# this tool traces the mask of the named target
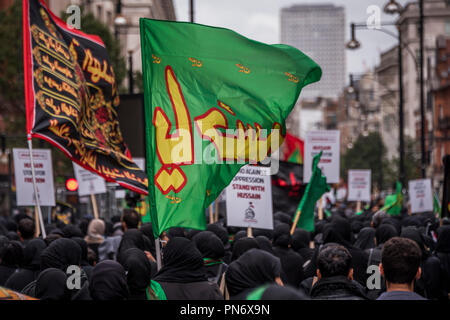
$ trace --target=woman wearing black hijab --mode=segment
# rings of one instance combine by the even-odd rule
[[[47,246],[44,240],[39,238],[35,238],[30,240],[26,245],[23,251],[24,253],[23,267],[16,272],[11,275],[5,284],[6,287],[19,292],[26,286],[30,283],[36,280],[40,270],[40,257],[42,252]]]
[[[192,240],[202,255],[203,260],[206,273],[209,282],[210,281],[219,284],[223,274],[226,270],[228,266],[222,260],[225,254],[225,250],[222,242],[213,232],[207,231],[202,231],[194,236]]]
[[[366,250],[370,249],[375,248],[375,235],[376,231],[374,228],[370,227],[365,227],[360,230],[358,234],[357,238],[354,244],[355,247],[360,249],[362,250]]]
[[[244,237],[234,242],[233,247],[231,259],[231,261],[234,261],[239,258],[242,254],[251,249],[255,248],[259,249],[259,247],[258,243],[255,239],[255,238],[248,237]]]
[[[203,262],[202,255],[193,242],[186,238],[176,237],[171,239],[163,249],[163,266],[153,279],[156,282],[161,286],[168,300],[222,300],[223,298],[216,283],[208,282]]]
[[[91,296],[93,300],[127,300],[129,296],[128,286],[127,285],[127,278],[125,270],[122,265],[115,261],[110,260],[106,260],[99,263],[94,267],[89,285]]]
[[[439,259],[440,265],[439,273],[440,273],[441,284],[438,299],[447,300],[449,299],[450,289],[450,226],[443,226],[437,229],[437,233],[438,235],[436,248],[434,254]]]
[[[231,257],[232,253],[230,240],[229,239],[229,235],[227,229],[220,225],[216,224],[208,224],[207,227],[207,231],[210,231],[217,235],[222,242],[224,246],[225,252],[225,254],[223,258],[224,263],[229,264],[231,261]]]
[[[291,245],[292,249],[301,255],[305,262],[311,259],[314,252],[314,249],[313,249],[309,247],[311,238],[310,236],[310,232],[307,231],[302,229],[297,228],[294,232],[291,238]]]
[[[275,227],[274,232],[273,246],[273,250],[275,254],[280,260],[282,268],[281,277],[284,283],[288,284],[296,288],[300,285],[304,278],[303,269],[304,260],[301,255],[296,252],[290,248],[291,243],[290,226],[284,223],[281,223]]]
[[[70,239],[74,240],[80,247],[81,249],[81,256],[80,265],[82,269],[83,269],[87,276],[88,280],[90,279],[92,273],[93,265],[90,265],[88,261],[88,245],[86,241],[82,238],[78,237],[74,237]]]
[[[403,228],[400,236],[415,241],[418,245],[422,252],[421,266],[422,272],[421,277],[415,282],[414,289],[416,293],[428,299],[438,299],[440,295],[440,289],[442,280],[439,273],[440,267],[440,262],[438,258],[430,254],[429,250],[424,243],[424,236],[415,226],[410,226]]]
[[[235,261],[231,263],[225,276],[227,289],[232,300],[242,300],[246,299],[247,295],[256,288],[263,285],[277,283],[282,286],[282,281],[280,277],[281,273],[281,266],[280,259],[261,249],[251,249],[245,253]]]
[[[156,298],[152,289],[150,288],[151,284],[152,267],[146,255],[142,250],[135,248],[130,248],[125,251],[121,257],[122,261],[119,261],[125,269],[127,276],[127,283],[130,295],[129,296],[129,300],[149,300],[147,299],[155,300]]]
[[[41,272],[37,278],[34,296],[42,300],[51,300],[56,301],[71,300],[71,296],[70,292],[67,287],[67,275],[62,271],[58,269],[54,268],[48,268]]]
[[[255,239],[258,244],[259,248],[274,255],[275,255],[274,251],[273,250],[272,242],[270,241],[268,237],[261,235],[257,236],[256,235]]]
[[[4,286],[10,276],[22,265],[23,261],[23,249],[21,243],[17,241],[10,241],[4,246],[1,258],[0,267],[0,286]]]

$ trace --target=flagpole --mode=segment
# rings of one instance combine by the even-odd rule
[[[357,213],[361,211],[361,201],[357,201],[356,211]]]
[[[217,199],[216,200],[214,203],[215,207],[214,211],[215,213],[215,222],[217,223],[219,220],[219,203]]]
[[[161,268],[162,263],[161,262],[162,259],[161,258],[160,240],[160,238],[159,237],[156,239],[155,240],[156,258],[157,266],[157,270],[158,272]]]
[[[214,219],[213,215],[212,204],[210,204],[209,209],[209,222],[210,224],[214,223]]]
[[[291,236],[293,234],[298,223],[300,215],[301,215],[301,211],[299,210],[297,210],[293,225],[292,226],[290,232]]]
[[[318,216],[319,220],[323,220],[323,197],[321,197],[319,201]]]
[[[46,234],[43,221],[42,219],[42,215],[41,208],[39,202],[38,192],[35,175],[35,171],[33,158],[32,149],[32,143],[31,136],[28,136],[28,147],[30,155],[31,168],[32,172],[32,177],[34,190],[35,198],[35,204],[36,202],[35,208],[37,208],[38,215],[38,219],[36,220],[36,224],[40,224],[41,232],[43,238],[46,238]]]
[[[94,217],[95,219],[99,219],[99,216],[97,203],[96,198],[94,194],[90,194],[91,201],[94,213]]]

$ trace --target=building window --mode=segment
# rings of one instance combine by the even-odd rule
[[[103,9],[102,5],[98,5],[97,8],[97,19],[98,19],[103,22]]]

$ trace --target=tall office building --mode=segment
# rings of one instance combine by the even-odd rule
[[[313,5],[296,5],[281,9],[281,43],[287,44],[297,48],[309,56],[321,66],[323,73],[321,81],[304,88],[301,94],[300,98],[315,98],[319,96],[330,98],[337,98],[344,86],[346,77],[345,36],[345,11],[343,7],[338,7],[331,4],[317,4]]]

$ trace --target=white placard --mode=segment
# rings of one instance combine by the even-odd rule
[[[75,177],[79,184],[78,190],[78,194],[80,197],[93,194],[99,194],[106,193],[106,186],[105,181],[102,177],[87,170],[83,168],[75,163],[73,163],[74,173],[75,173]]]
[[[411,212],[414,213],[433,211],[433,201],[431,183],[431,179],[420,179],[416,180],[409,180],[409,195],[411,206]]]
[[[371,170],[348,170],[348,201],[360,201],[371,202]]]
[[[264,229],[273,229],[273,221],[272,198],[270,167],[260,167],[245,165],[240,171],[226,189],[226,197],[227,225],[231,226],[259,228]]]
[[[17,206],[35,206],[35,197],[29,149],[24,149],[14,148],[13,151],[14,166],[16,189]],[[39,204],[42,206],[55,206],[55,196],[53,176],[52,166],[51,151],[48,149],[33,149],[33,160],[35,171],[36,183],[38,192]]]
[[[339,183],[340,167],[340,130],[318,130],[316,131],[309,131],[306,133],[304,158],[304,182],[308,184],[312,173],[312,169],[313,157],[322,151],[323,153],[318,166],[327,179],[327,183]]]
[[[347,189],[343,187],[341,187],[337,189],[336,195],[336,199],[337,201],[341,201],[345,200],[345,199],[347,195]]]

